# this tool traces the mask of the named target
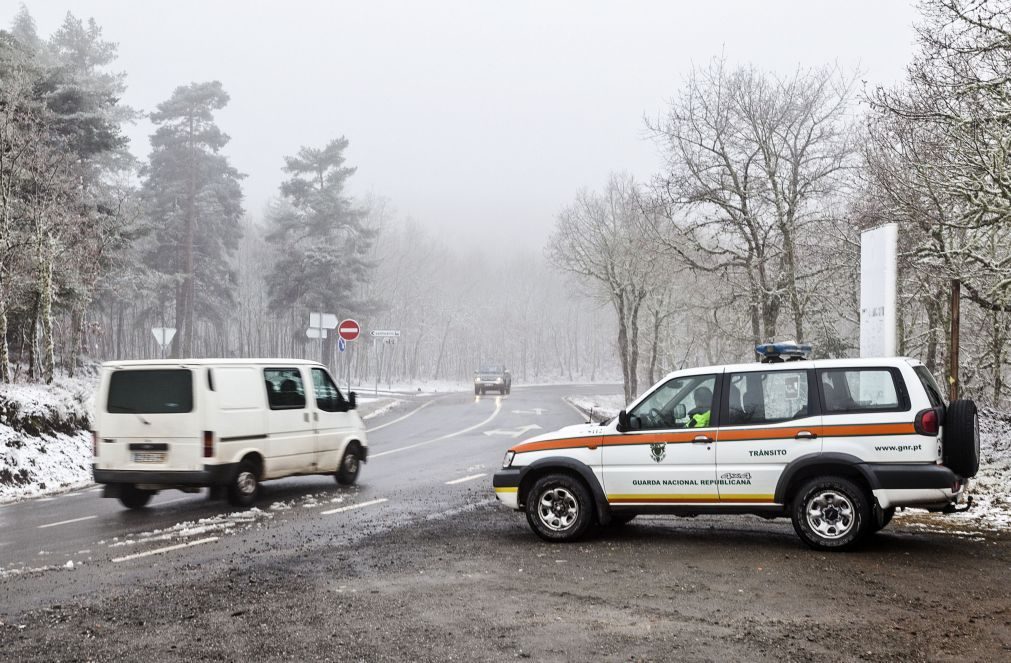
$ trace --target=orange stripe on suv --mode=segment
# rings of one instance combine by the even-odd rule
[[[825,437],[853,437],[915,434],[915,429],[913,423],[888,423],[886,424],[867,424],[766,428],[727,428],[719,429],[719,442],[774,439],[793,439],[799,432],[806,431]],[[716,432],[711,429],[687,429],[683,432],[628,434],[576,437],[515,445],[509,450],[518,453],[537,451],[579,448],[595,448],[601,445],[613,446],[664,443],[672,444],[692,442],[697,436]]]

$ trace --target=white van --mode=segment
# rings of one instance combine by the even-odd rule
[[[173,488],[192,493],[209,486],[213,495],[225,492],[231,505],[246,506],[255,501],[260,481],[298,475],[333,474],[340,484],[353,484],[368,453],[365,427],[357,411],[354,391],[345,398],[324,366],[315,362],[289,359],[196,359],[192,360],[126,361],[104,363],[96,403],[93,474],[96,482],[105,485],[104,497],[117,497],[129,509],[143,508],[156,491]]]

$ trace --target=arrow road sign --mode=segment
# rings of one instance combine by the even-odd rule
[[[542,428],[539,425],[533,424],[532,425],[522,426],[516,429],[510,430],[503,430],[499,429],[487,431],[483,433],[488,436],[493,436],[497,435],[502,436],[507,436],[515,439],[527,433],[532,430],[537,430]]]
[[[339,352],[345,352],[346,348],[346,342],[344,338],[339,336],[338,341],[338,348]]]
[[[341,322],[338,331],[339,336],[346,341],[352,341],[358,338],[361,330],[358,322],[352,319],[346,319]]]
[[[338,326],[338,322],[337,318],[334,314],[314,313],[310,313],[310,322],[309,326],[314,328],[333,329]]]
[[[400,330],[373,330],[369,333],[372,337],[376,337],[391,338],[400,337],[401,333]]]
[[[327,338],[327,333],[326,329],[322,329],[314,327],[311,327],[306,330],[306,334],[308,338]]]

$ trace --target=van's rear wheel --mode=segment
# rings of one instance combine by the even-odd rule
[[[259,489],[259,481],[256,467],[248,461],[242,461],[228,487],[228,502],[233,506],[250,506],[256,499]]]
[[[361,457],[361,452],[359,448],[356,444],[351,444],[347,449],[341,461],[340,466],[335,475],[337,482],[342,485],[350,485],[354,484],[360,471]]]
[[[143,490],[138,488],[133,484],[123,484],[120,489],[119,499],[122,504],[129,509],[136,510],[144,508],[149,502],[154,493],[153,491]]]

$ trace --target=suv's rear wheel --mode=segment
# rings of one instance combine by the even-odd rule
[[[963,399],[951,402],[946,409],[944,428],[944,462],[955,473],[966,478],[973,478],[979,470],[980,449],[978,414],[976,406],[972,400]]]
[[[852,547],[870,530],[871,512],[869,500],[866,492],[850,480],[841,477],[825,476],[812,479],[803,484],[797,492],[791,506],[791,516],[795,530],[800,538],[809,546],[815,549],[829,551],[842,550]]]
[[[259,488],[259,481],[256,467],[248,461],[242,461],[239,466],[227,490],[228,502],[233,506],[250,506],[255,501]]]
[[[120,489],[119,498],[120,502],[127,508],[135,510],[144,508],[149,502],[154,493],[153,491],[143,490],[138,488],[133,484],[123,484]]]
[[[565,542],[574,541],[585,535],[594,519],[594,510],[591,493],[582,481],[566,474],[550,474],[536,480],[526,495],[526,513],[528,522],[533,531],[544,540],[552,542]]]

